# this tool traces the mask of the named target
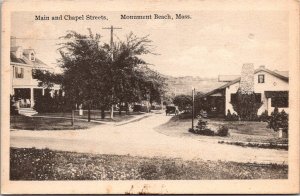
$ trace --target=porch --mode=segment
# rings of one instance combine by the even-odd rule
[[[219,89],[219,90],[206,95],[203,97],[202,98],[202,104],[203,108],[207,113],[209,118],[210,117],[225,117],[226,113],[225,112],[225,90],[223,89]]]
[[[289,95],[288,91],[265,91],[264,93],[267,100],[267,106],[266,110],[268,111],[268,115],[272,115],[271,114],[274,110],[276,106],[280,112],[281,111],[283,110],[288,113],[289,111]]]
[[[26,88],[13,88],[13,93],[17,109],[18,108],[33,108],[34,105],[37,98],[45,95],[46,94],[50,94],[48,95],[53,96],[54,93],[59,93],[57,92],[49,89],[39,88],[28,88],[24,87]]]

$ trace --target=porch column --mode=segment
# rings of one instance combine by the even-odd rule
[[[268,115],[271,115],[272,110],[271,103],[271,98],[267,98],[267,107]]]
[[[42,88],[42,93],[43,97],[45,93],[45,89],[43,88]]]
[[[30,107],[32,108],[34,105],[34,89],[32,88],[30,88],[30,103],[31,103]]]

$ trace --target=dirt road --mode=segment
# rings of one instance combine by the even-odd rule
[[[116,154],[120,155],[129,154],[135,156],[140,156],[149,157],[158,156],[172,158],[181,158],[187,160],[195,159],[210,160],[216,160],[242,162],[273,163],[283,163],[287,164],[288,158],[288,151],[270,149],[248,148],[243,147],[220,144],[209,141],[198,141],[191,138],[181,138],[166,136],[155,131],[154,128],[168,121],[172,117],[161,114],[152,114],[147,118],[142,118],[141,120],[123,124],[105,125],[100,125],[87,130],[65,131],[27,131],[23,130],[15,131],[11,131],[11,147],[26,147],[47,148],[55,150],[82,152],[101,154]]]

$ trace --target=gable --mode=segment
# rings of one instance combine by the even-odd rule
[[[288,90],[289,87],[288,80],[286,80],[273,74],[262,70],[254,74],[254,90],[257,91],[262,91],[273,90],[277,91],[282,90]],[[259,76],[263,76],[264,77],[264,81],[263,83],[259,83],[258,78]]]

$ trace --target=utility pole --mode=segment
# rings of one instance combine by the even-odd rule
[[[194,128],[194,122],[195,108],[194,109],[195,105],[194,106],[195,98],[195,88],[192,88],[192,131]]]
[[[111,30],[111,37],[110,41],[111,53],[111,57],[113,63],[113,50],[114,52],[113,48],[114,50],[113,34],[113,30],[116,29],[121,29],[123,28],[116,27],[110,26],[112,27],[101,28],[103,29],[107,29]],[[112,103],[111,110],[111,119],[113,119],[114,106]],[[112,88],[112,92],[114,92],[114,88]],[[112,94],[112,98],[113,100],[113,96]]]

